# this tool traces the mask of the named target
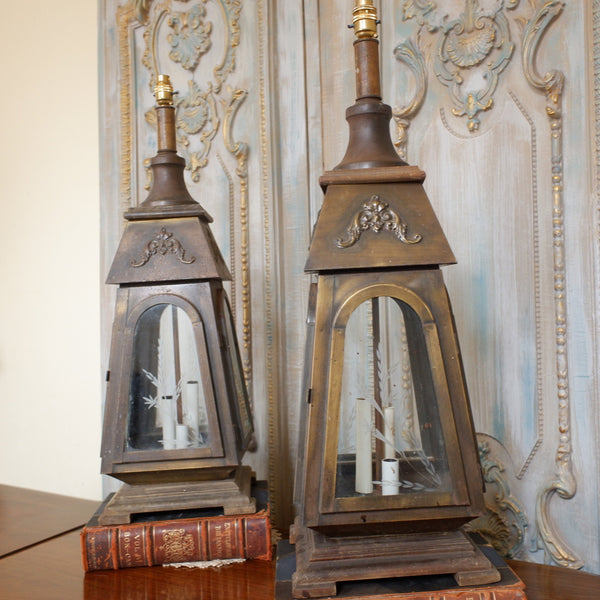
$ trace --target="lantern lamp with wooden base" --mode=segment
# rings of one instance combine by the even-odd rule
[[[146,201],[126,213],[127,224],[107,279],[108,283],[119,284],[111,347],[102,444],[102,472],[125,482],[99,517],[100,524],[126,523],[136,514],[222,506],[225,514],[253,513],[257,509],[250,492],[252,468],[239,464],[245,451],[254,445],[253,423],[231,311],[223,283],[231,277],[209,228],[211,217],[189,194],[183,176],[185,161],[176,152],[174,93],[168,77],[160,75],[155,91],[157,102],[158,152],[151,162],[154,180]]]
[[[423,188],[424,172],[400,160],[390,139],[391,108],[381,102],[376,11],[370,0],[357,0],[354,11],[357,100],[346,112],[350,132],[347,152],[341,163],[319,179],[326,196],[314,229],[305,271],[316,275],[310,295],[302,425],[294,498],[297,515],[289,539],[295,544],[296,568],[292,585],[294,598],[336,595],[336,582],[451,573],[459,586],[496,583],[501,575],[461,527],[484,511],[483,482],[455,324],[440,266],[455,263],[455,258]]]

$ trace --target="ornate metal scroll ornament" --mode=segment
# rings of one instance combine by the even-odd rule
[[[379,233],[383,230],[393,232],[396,238],[402,242],[408,244],[412,244],[420,242],[423,237],[419,234],[415,234],[411,239],[407,238],[407,226],[396,212],[388,208],[390,204],[380,199],[378,195],[372,195],[370,199],[362,204],[362,209],[354,217],[351,224],[346,231],[347,238],[338,237],[336,241],[336,246],[341,249],[350,247],[356,243],[360,237],[363,231],[371,230],[375,233]]]
[[[139,261],[131,260],[130,263],[132,267],[141,267],[148,263],[151,258],[157,254],[164,256],[169,253],[175,255],[179,261],[185,264],[190,264],[195,262],[196,258],[192,256],[189,260],[185,258],[185,251],[180,243],[177,239],[172,237],[174,235],[163,227],[147,244],[142,257]]]
[[[556,494],[565,500],[575,497],[577,485],[572,466],[572,455],[567,345],[567,320],[566,307],[564,222],[562,128],[562,95],[565,76],[559,71],[551,71],[541,78],[534,64],[538,45],[548,26],[562,11],[564,4],[561,0],[543,0],[537,4],[534,14],[525,26],[523,42],[523,65],[525,75],[531,86],[545,93],[547,101],[546,112],[550,122],[552,161],[554,284],[557,384],[559,442],[555,458],[556,471],[553,479],[539,492],[536,505],[536,519],[540,542],[545,551],[557,564],[572,568],[581,568],[584,563],[562,540],[553,527],[549,508],[552,497]]]

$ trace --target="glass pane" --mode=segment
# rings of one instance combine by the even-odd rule
[[[243,443],[247,442],[249,437],[253,431],[248,395],[241,362],[234,325],[229,303],[224,293],[223,296],[225,331],[229,355],[226,360],[231,365],[233,390],[235,405],[234,409],[238,416],[239,423]]]
[[[336,498],[366,495],[402,495],[433,491],[448,491],[451,485],[432,372],[422,323],[415,311],[406,303],[392,297],[376,297],[360,305],[351,315],[345,332],[336,479]]]
[[[167,449],[183,449],[193,447],[207,447],[209,442],[209,431],[204,386],[211,383],[202,381],[198,356],[197,339],[204,343],[204,335],[195,336],[194,327],[188,315],[180,308],[170,304],[158,304],[145,311],[141,316],[136,326],[134,338],[134,356],[130,387],[128,433],[128,447],[134,450]],[[196,325],[202,330],[202,324]]]

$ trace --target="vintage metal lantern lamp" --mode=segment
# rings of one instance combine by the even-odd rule
[[[102,446],[102,472],[125,482],[100,515],[101,524],[129,522],[132,514],[221,506],[226,514],[255,512],[255,502],[250,493],[251,467],[239,465],[244,452],[253,445],[253,425],[232,317],[223,282],[231,277],[208,226],[212,219],[190,195],[183,179],[185,160],[176,154],[175,112],[172,88],[168,76],[160,75],[155,89],[158,138],[158,152],[151,162],[154,180],[146,201],[126,213],[127,224],[107,279],[108,283],[119,284],[111,349]]]
[[[440,268],[456,261],[422,186],[426,174],[399,159],[388,132],[392,109],[381,101],[376,12],[370,0],[357,0],[353,13],[357,100],[346,112],[350,132],[347,152],[340,164],[319,179],[326,194],[313,234],[305,270],[317,275],[310,294],[304,413],[295,490],[296,519],[290,537],[296,549],[296,571],[293,578],[293,595],[298,598],[335,595],[337,582],[414,575],[453,574],[459,586],[499,581],[499,573],[460,527],[483,511],[483,482],[453,315]]]

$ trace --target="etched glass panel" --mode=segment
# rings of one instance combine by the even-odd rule
[[[448,491],[451,487],[447,458],[435,389],[435,384],[423,324],[415,311],[405,302],[389,297],[375,297],[360,305],[350,316],[345,332],[336,477],[336,498],[366,495],[403,495],[419,493]]]
[[[134,351],[130,385],[127,441],[129,450],[176,449],[208,447],[210,434],[208,425],[205,386],[212,384],[202,380],[196,342],[204,343],[204,331],[200,322],[195,325],[201,335],[196,335],[191,319],[182,309],[171,304],[158,304],[145,311],[138,320],[134,336]]]

